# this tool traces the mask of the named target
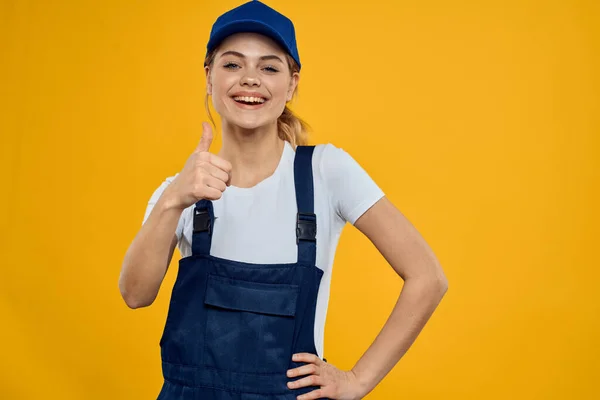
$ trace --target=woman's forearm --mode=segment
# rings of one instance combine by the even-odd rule
[[[447,290],[447,283],[434,278],[420,277],[406,280],[396,304],[384,326],[371,345],[352,369],[364,390],[363,397],[367,394],[382,380],[404,355],[413,343],[431,316]]]
[[[158,292],[173,254],[177,239],[175,233],[178,222],[183,210],[172,205],[166,190],[155,205],[150,214],[129,247],[123,261],[119,282],[119,286],[122,296],[129,307],[134,308],[144,307],[152,304]]]

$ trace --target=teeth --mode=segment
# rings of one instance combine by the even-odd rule
[[[266,99],[262,98],[256,97],[236,96],[238,97],[234,97],[234,100],[240,101],[251,102],[260,103],[264,103]]]

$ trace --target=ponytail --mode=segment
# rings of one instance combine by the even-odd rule
[[[284,110],[280,117],[277,119],[278,134],[281,139],[289,142],[294,148],[299,145],[305,145],[309,141],[307,140],[309,125],[300,118],[286,105]]]

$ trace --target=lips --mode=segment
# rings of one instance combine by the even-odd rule
[[[265,100],[261,103],[262,102],[247,102],[244,100],[239,100],[239,101],[233,98],[232,99],[235,105],[243,109],[253,110],[261,108],[269,101],[266,99],[262,99]]]
[[[258,92],[241,91],[234,93],[230,96],[236,105],[237,106],[243,109],[253,110],[261,108],[261,107],[270,100],[266,96]]]
[[[236,97],[240,96],[245,97],[255,97],[267,99],[269,98],[265,95],[259,92],[251,91],[239,91],[232,94],[231,93],[231,97]]]
[[[258,104],[262,104],[267,101],[266,100],[265,98],[252,96],[236,96],[232,98],[237,102],[244,104],[251,104],[249,105]]]

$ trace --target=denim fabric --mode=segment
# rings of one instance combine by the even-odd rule
[[[299,395],[315,390],[318,386],[289,390],[287,382],[305,377],[287,378],[286,371],[304,364],[292,361],[292,354],[302,352],[317,353],[314,343],[314,327],[317,296],[323,273],[315,264],[316,247],[312,173],[312,146],[299,146],[296,151],[294,174],[298,212],[297,236],[298,240],[298,262],[286,264],[252,264],[210,256],[211,228],[215,221],[211,201],[203,200],[196,203],[192,249],[192,255],[180,260],[177,278],[173,288],[165,326],[160,342],[164,383],[158,396],[159,400],[293,400]]]

